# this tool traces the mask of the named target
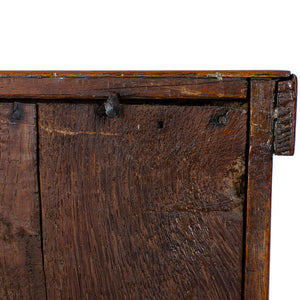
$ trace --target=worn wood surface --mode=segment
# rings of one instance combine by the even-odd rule
[[[269,271],[270,231],[271,203],[272,165],[273,141],[273,129],[274,123],[273,116],[273,112],[275,96],[275,81],[271,80],[251,80],[250,105],[250,121],[249,144],[248,173],[247,198],[246,231],[245,278],[244,299],[259,300],[268,299]]]
[[[290,80],[280,81],[278,83],[276,116],[275,117],[276,119],[274,132],[275,136],[274,147],[275,154],[280,155],[294,155],[295,139],[296,117],[297,88],[297,79],[294,74]]]
[[[39,104],[40,162],[41,195],[43,211],[43,234],[46,278],[48,289],[48,299],[181,299],[185,298],[200,299],[240,299],[242,290],[243,214],[247,120],[247,111],[244,107],[192,106],[168,106],[124,105],[120,117],[101,119],[95,113],[96,105],[70,104]]]
[[[36,117],[35,105],[28,104],[0,103],[0,208],[0,299],[44,299],[45,293],[44,279],[42,265],[42,259],[40,235],[39,208],[38,189],[37,183],[36,138],[35,116]]]
[[[247,80],[236,78],[225,78],[222,80],[215,78],[164,77],[101,77],[97,78],[91,77],[52,77],[48,78],[24,77],[11,77],[13,78],[0,77],[0,98],[36,98],[40,99],[44,98],[49,99],[63,98],[82,99],[86,98],[95,99],[105,99],[112,93],[118,93],[122,98],[131,99],[162,99],[166,100],[171,99],[216,99],[220,98],[227,99],[245,99],[247,92]]]
[[[272,154],[292,155],[294,151],[297,84],[295,76],[286,71],[71,71],[18,72],[0,71],[0,173],[0,299],[46,299],[41,249],[37,168],[36,112],[34,103],[39,103],[40,156],[42,164],[41,174],[44,236],[48,290],[48,299],[71,298],[75,299],[94,298],[160,298],[241,299],[268,299],[270,213]],[[119,116],[104,119],[95,103],[100,103],[114,92],[123,104]],[[247,131],[246,100],[250,100],[249,128]],[[123,105],[144,102],[165,104],[169,106],[142,105]],[[249,143],[248,164],[245,169],[246,138]],[[243,212],[243,202],[247,194],[246,216]],[[78,104],[64,104],[60,101],[74,101]],[[247,175],[247,192],[243,189]],[[242,260],[245,273],[242,277]],[[23,103],[12,104],[17,99]],[[60,104],[45,104],[56,101]]]
[[[182,70],[162,71],[158,70],[154,71],[58,71],[50,71],[0,71],[0,77],[34,77],[38,78],[55,77],[125,77],[184,77],[193,78],[191,77],[200,78],[232,78],[281,78],[288,77],[292,74],[288,71],[280,70],[238,70],[234,71],[230,70],[205,70],[201,71],[197,70],[188,70],[184,71]]]

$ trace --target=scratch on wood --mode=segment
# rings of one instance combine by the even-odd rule
[[[98,131],[73,131],[69,129],[62,129],[50,128],[41,126],[40,129],[50,133],[55,133],[60,134],[65,136],[67,135],[74,136],[82,134],[91,135],[95,135],[112,136],[117,136],[121,135],[118,133],[114,133]]]

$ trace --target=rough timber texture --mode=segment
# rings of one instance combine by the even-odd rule
[[[67,98],[78,99],[87,98],[102,99],[106,98],[112,93],[119,93],[121,97],[129,99],[178,99],[183,98],[210,99],[226,98],[231,99],[245,99],[247,91],[247,83],[246,79],[230,78],[225,78],[222,80],[216,78],[160,77],[162,78],[150,77],[102,77],[98,78],[90,77],[54,77],[48,78],[20,77],[6,78],[4,77],[0,79],[0,98],[46,98],[50,99],[61,98]]]
[[[243,107],[187,106],[160,106],[132,105],[124,106],[120,117],[101,119],[95,113],[96,107],[92,105],[75,104],[39,104],[40,168],[45,267],[48,290],[48,299],[133,299],[240,299],[242,282],[243,224],[244,180],[247,122],[247,111]]]
[[[259,300],[268,299],[269,267],[270,234],[271,200],[272,168],[273,136],[273,112],[275,93],[275,81],[271,80],[251,80],[250,115],[249,157],[248,162],[247,212],[246,219],[246,235],[245,280],[244,299]]]
[[[36,134],[35,117],[36,113],[34,104],[24,104],[0,103],[0,110],[0,196],[0,299],[44,299],[45,293],[44,279],[42,268],[42,259],[40,235],[39,205],[37,179],[36,142]]]
[[[296,76],[293,76],[292,79],[278,82],[277,103],[277,120],[275,124],[275,137],[274,146],[275,154],[280,155],[293,155],[294,153],[295,142],[296,112],[297,90],[297,80]]]
[[[41,159],[42,163],[41,178],[44,209],[42,215],[46,235],[44,239],[48,288],[48,299],[148,299],[174,299],[178,298],[223,299],[268,299],[270,201],[272,154],[290,155],[294,152],[297,78],[286,71],[102,71],[68,71],[20,72],[0,71],[0,102],[6,102],[9,97],[12,103],[0,103],[0,299],[46,299],[40,240],[36,150],[35,105],[24,102],[42,102],[39,122]],[[115,110],[122,115],[110,119],[114,114],[106,107],[97,107],[90,103],[100,103],[113,93],[126,110]],[[246,113],[241,104],[248,100],[248,82],[252,82],[250,105],[251,111],[249,133],[246,127]],[[247,193],[243,188],[245,163],[246,138],[249,142]],[[170,106],[124,106],[124,103],[163,103]],[[241,207],[247,194],[246,217]],[[242,279],[242,254],[244,250],[245,273]],[[61,103],[74,100],[88,105]],[[13,106],[15,99],[24,103]],[[242,230],[244,224],[246,231],[244,237]],[[203,106],[191,107],[192,103]],[[45,105],[50,102],[59,104]]]

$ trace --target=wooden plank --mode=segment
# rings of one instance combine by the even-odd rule
[[[44,78],[47,77],[191,77],[201,78],[205,77],[226,78],[226,77],[233,78],[279,78],[288,77],[292,74],[288,71],[278,70],[238,70],[234,71],[230,70],[205,70],[201,71],[197,70],[183,70],[161,71],[158,70],[154,71],[0,71],[0,77],[17,77],[24,76]]]
[[[271,80],[251,80],[250,115],[249,157],[248,162],[247,212],[246,233],[245,275],[245,284],[244,299],[259,300],[268,299],[269,271],[270,231],[271,203],[272,165],[273,141],[273,130],[274,124],[273,115],[273,111],[275,95],[275,81]]]
[[[275,128],[275,132],[274,151],[276,155],[294,155],[295,139],[296,117],[297,89],[297,79],[295,75],[289,80],[287,80],[278,82],[277,101],[277,106]]]
[[[102,119],[95,114],[96,107],[91,104],[39,104],[40,162],[41,193],[43,212],[43,228],[45,267],[49,299],[80,299],[84,298],[111,299],[181,299],[190,297],[200,299],[240,299],[242,282],[243,225],[243,214],[247,120],[247,109],[241,106],[229,107],[207,106],[185,106],[123,105],[123,112],[119,117]]]
[[[0,196],[0,299],[45,299],[45,289],[42,263],[42,259],[40,235],[39,204],[37,178],[37,158],[36,119],[36,110],[34,104],[24,104],[0,103],[0,179],[1,183]]]
[[[195,99],[199,100],[204,99],[245,99],[247,92],[247,79],[225,78],[222,80],[215,78],[193,78],[183,77],[159,78],[151,77],[147,78],[133,77],[101,77],[97,78],[91,77],[73,77],[75,78],[63,77],[40,78],[32,77],[16,77],[8,78],[4,77],[0,79],[0,98],[19,98],[58,99],[66,98],[79,99],[89,98],[98,99],[106,99],[110,93],[118,93],[122,98],[131,99],[162,99],[166,100],[171,99]]]

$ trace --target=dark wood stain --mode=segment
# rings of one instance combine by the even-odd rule
[[[0,103],[0,178],[1,182],[0,195],[0,299],[45,299],[45,289],[42,265],[42,259],[40,233],[38,187],[37,188],[36,134],[35,105],[29,104]]]
[[[244,176],[245,164],[247,111],[243,108],[227,109],[228,122],[225,126],[206,129],[210,119],[220,111],[219,107],[144,106],[126,105],[121,116],[103,121],[94,115],[95,105],[54,104],[48,105],[40,104],[39,111],[41,195],[42,195],[45,267],[49,299],[61,298],[136,299],[240,299],[242,274],[243,197],[235,183]],[[157,121],[163,122],[163,128],[158,128]]]

